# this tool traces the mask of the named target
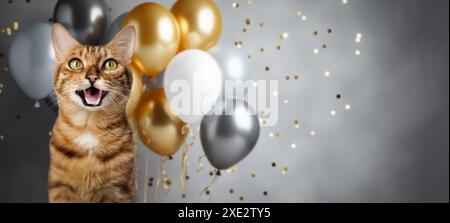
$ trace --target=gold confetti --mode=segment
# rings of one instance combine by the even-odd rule
[[[1,32],[4,33],[5,33],[5,29],[1,29]]]
[[[260,48],[260,52],[264,52],[266,50],[264,48]]]
[[[316,36],[318,36],[319,32],[318,34],[318,31],[314,31],[313,34]]]
[[[247,32],[247,30],[248,29],[244,28],[243,27],[242,32],[246,33],[244,32]]]
[[[266,192],[265,190],[263,193],[264,196],[267,196],[268,194],[267,190]]]
[[[239,200],[242,201],[244,201],[244,196],[240,196]]]
[[[290,35],[286,32],[282,32],[284,33],[280,34],[280,39],[282,39],[283,40],[288,38],[289,36]]]
[[[290,80],[290,76],[286,75],[288,76],[285,76],[285,80]]]
[[[12,31],[10,27],[7,27],[6,30],[6,35],[11,36],[12,35]]]
[[[281,46],[279,45],[277,45],[276,48],[277,50],[281,50]]]
[[[235,2],[233,4],[232,2],[232,7],[235,8],[239,8],[240,4],[239,6],[239,3]]]
[[[285,175],[286,173],[287,175],[288,169],[288,168],[289,167],[285,166],[282,171],[281,174]]]
[[[186,198],[186,194],[184,193],[180,196],[184,199]]]
[[[225,171],[228,173],[236,173],[237,172],[237,168],[236,167],[232,167],[228,169]]]
[[[294,75],[294,79],[297,80],[299,79],[299,76],[298,75]]]
[[[6,65],[4,68],[4,71],[8,72],[9,70],[9,69]]]
[[[243,47],[243,42],[239,40],[240,41],[235,41],[234,43],[236,47],[241,48]]]
[[[4,137],[1,133],[0,135],[0,141],[3,141],[4,139]]]
[[[302,16],[303,14],[303,12],[301,11],[297,11],[296,15],[297,13],[297,16]]]
[[[294,128],[298,129],[300,126],[300,124],[298,120],[294,120]]]
[[[252,178],[255,178],[256,177],[256,173],[252,172],[251,175]]]
[[[15,21],[14,23],[13,21],[13,30],[17,31],[19,28],[19,22]]]
[[[325,45],[324,43],[322,46],[323,49],[326,49],[327,47],[326,43]]]
[[[279,132],[275,132],[274,136],[276,137],[280,137],[280,133]]]
[[[251,54],[247,54],[247,58],[250,59],[252,58],[252,55]]]
[[[234,193],[234,189],[230,188],[232,189],[229,189],[229,193],[232,194]]]
[[[252,24],[251,23],[251,20],[248,18],[245,19],[245,24],[248,25]]]
[[[266,71],[269,71],[270,69],[269,65],[268,67],[267,65],[265,68]]]
[[[259,25],[262,29],[264,27],[264,23],[262,22],[260,22]]]
[[[332,33],[332,29],[328,29],[327,31],[330,35]]]
[[[252,5],[253,1],[252,0],[248,0],[247,3],[250,5]]]
[[[52,132],[50,130],[48,133],[49,136],[52,136]]]
[[[276,167],[276,163],[274,162],[272,162],[271,166],[274,167]]]

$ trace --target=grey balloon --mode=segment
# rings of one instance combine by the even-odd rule
[[[204,116],[201,122],[200,131],[200,140],[206,156],[211,164],[218,169],[228,169],[247,156],[252,150],[256,144],[260,133],[259,119],[253,109],[249,107],[245,101],[233,99],[228,101],[220,108],[221,113]]]
[[[105,34],[104,42],[105,44],[111,41],[115,36],[122,28],[122,25],[124,20],[128,13],[129,12],[124,12],[114,20],[114,21],[109,28],[106,35]]]
[[[51,41],[51,25],[46,23],[37,23],[20,31],[20,32],[16,34],[11,44],[9,51],[9,64],[12,75],[19,86],[28,96],[34,99],[40,99],[46,97],[53,89],[52,84],[54,68],[55,68],[55,58]]]
[[[104,38],[104,36],[107,30],[108,20],[108,8],[104,0],[59,0],[54,9],[54,21],[63,24],[81,44],[96,45],[101,44]]]

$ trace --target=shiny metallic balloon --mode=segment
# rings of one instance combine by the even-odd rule
[[[97,45],[101,43],[107,30],[108,18],[108,8],[104,0],[59,0],[54,9],[54,21],[63,24],[81,44]]]
[[[46,97],[53,89],[53,75],[55,67],[55,59],[51,39],[51,25],[46,23],[37,23],[20,31],[20,32],[15,35],[9,50],[9,64],[12,75],[19,86],[28,96],[34,99],[40,99]]]
[[[106,44],[107,43],[111,41],[122,28],[122,25],[126,16],[127,16],[128,12],[125,12],[123,13],[115,19],[109,28],[103,42]]]
[[[208,159],[213,166],[219,169],[226,169],[231,167],[248,155],[252,150],[256,144],[260,133],[260,129],[259,120],[255,112],[245,101],[233,99],[226,102],[221,110],[221,114],[214,114],[204,116],[201,123],[200,132],[200,137],[203,149]]]

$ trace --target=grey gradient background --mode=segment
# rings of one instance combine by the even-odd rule
[[[342,5],[340,0],[253,0],[252,6],[241,0],[217,0],[224,17],[224,30],[219,46],[232,46],[235,40],[243,40],[243,51],[254,55],[248,62],[253,79],[279,79],[279,123],[272,127],[263,127],[259,141],[253,152],[236,166],[237,173],[224,172],[207,197],[198,195],[211,178],[207,173],[213,168],[205,161],[205,170],[196,172],[197,160],[202,153],[199,140],[190,154],[189,179],[186,189],[186,198],[182,199],[178,188],[179,154],[166,164],[166,168],[174,183],[168,196],[160,192],[158,202],[239,202],[239,197],[244,195],[244,202],[449,202],[449,0],[349,0],[347,5]],[[0,202],[47,202],[48,133],[56,116],[44,104],[38,109],[34,108],[34,101],[27,98],[4,68],[7,64],[8,49],[12,38],[0,33],[0,81],[4,86],[0,95],[0,134],[5,137],[0,143]],[[13,21],[19,21],[21,28],[38,21],[49,21],[56,0],[31,0],[29,4],[24,0],[1,0],[0,5],[0,29],[11,25]],[[139,191],[143,202],[145,159],[149,161],[148,176],[155,178],[159,167],[159,158],[139,144],[138,152],[139,172]],[[111,7],[110,21],[142,1],[131,0],[127,1],[111,0],[107,4]],[[284,81],[284,75],[300,74],[300,81]],[[246,17],[252,21],[247,33],[241,33]],[[319,48],[325,42],[329,48],[314,56],[313,49]],[[309,18],[304,22],[295,13],[301,9]],[[356,44],[354,39],[357,32],[363,33],[362,43]],[[153,200],[154,186],[148,189],[148,202]],[[288,31],[289,39],[280,41],[279,34]],[[300,129],[293,129],[293,120],[300,120]],[[278,139],[269,137],[270,132],[280,132]],[[231,8],[232,2],[240,2],[240,9]],[[325,70],[332,71],[329,79],[323,76]],[[286,165],[289,169],[288,173],[282,176],[281,171]],[[158,1],[169,7],[174,1]],[[334,29],[331,35],[324,33],[328,27]],[[360,57],[353,54],[356,49],[362,50]],[[353,108],[348,111],[344,109],[345,104],[350,104]],[[274,48],[278,43],[283,47],[280,52]],[[315,29],[321,33],[318,37],[312,36]],[[265,66],[271,66],[270,72],[263,71]],[[335,94],[342,94],[341,100],[336,100]],[[336,110],[336,116],[330,116],[330,110]],[[308,134],[313,129],[317,134],[313,137]],[[264,53],[257,52],[260,47],[266,48]],[[231,187],[236,191],[233,195],[228,192]],[[264,29],[258,26],[259,22],[264,22]],[[283,104],[283,99],[289,99],[289,104]],[[257,173],[255,178],[249,177],[252,172]],[[272,162],[278,163],[275,168],[271,167]],[[296,144],[296,149],[290,148],[292,143]],[[268,191],[268,196],[263,196],[263,191]]]

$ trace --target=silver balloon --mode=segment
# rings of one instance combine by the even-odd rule
[[[79,42],[83,44],[96,45],[101,44],[107,29],[108,19],[108,8],[104,0],[59,0],[54,9],[54,21],[63,24],[73,35]]]
[[[227,101],[221,109],[221,113],[217,114],[207,115],[203,117],[200,128],[200,137],[204,152],[211,164],[218,169],[227,169],[231,167],[248,155],[252,150],[256,144],[259,136],[260,130],[259,120],[253,109],[249,107],[245,101],[233,99]]]
[[[105,44],[111,41],[122,28],[122,25],[124,20],[128,13],[129,12],[125,12],[120,15],[120,16],[116,18],[109,28],[106,35],[105,36],[104,42]]]
[[[20,31],[14,38],[9,49],[9,64],[12,75],[19,86],[28,96],[34,99],[40,99],[46,97],[52,90],[53,74],[55,67],[55,59],[51,39],[51,25],[46,23],[37,23]]]

